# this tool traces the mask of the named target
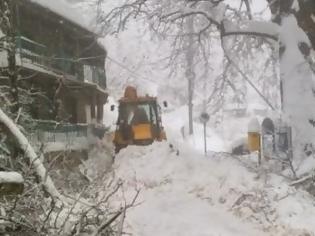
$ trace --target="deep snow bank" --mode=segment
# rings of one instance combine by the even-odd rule
[[[161,236],[188,235],[186,236],[212,235],[303,235],[303,231],[311,233],[315,232],[315,227],[312,223],[315,219],[315,208],[312,200],[308,194],[290,187],[284,179],[274,174],[266,174],[263,169],[259,170],[259,176],[254,168],[250,171],[244,167],[248,161],[248,165],[252,164],[250,160],[245,159],[241,162],[231,157],[218,154],[213,155],[206,158],[184,145],[180,146],[180,155],[178,156],[170,150],[166,143],[157,143],[147,147],[129,147],[123,150],[117,155],[114,167],[116,175],[125,181],[125,196],[132,198],[136,188],[141,188],[141,193],[138,201],[140,205],[128,211],[126,231],[138,236],[144,235]]]

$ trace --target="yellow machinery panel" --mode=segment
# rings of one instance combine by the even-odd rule
[[[248,145],[249,151],[259,151],[260,149],[260,134],[257,132],[248,132]]]
[[[144,140],[153,139],[152,135],[151,126],[150,124],[140,124],[138,125],[132,126],[133,133],[134,135],[134,139],[137,140]]]

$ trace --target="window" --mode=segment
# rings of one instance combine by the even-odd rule
[[[157,125],[157,120],[156,109],[155,111],[153,104],[144,103],[142,104],[126,104],[122,109],[121,114],[122,112],[122,116],[121,118],[123,123],[125,123],[129,125],[134,125],[151,123],[155,125]]]

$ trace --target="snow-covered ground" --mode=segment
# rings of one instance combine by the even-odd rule
[[[162,117],[168,137],[168,141],[144,147],[131,146],[123,150],[116,156],[115,163],[113,168],[116,176],[124,181],[124,192],[123,197],[130,200],[134,197],[137,189],[141,190],[136,206],[128,210],[124,232],[139,236],[203,236],[266,235],[315,235],[315,213],[314,198],[307,193],[290,186],[290,181],[280,175],[281,171],[281,166],[275,162],[265,161],[261,167],[257,167],[257,158],[255,154],[238,158],[223,152],[227,150],[225,136],[208,126],[208,156],[203,155],[203,128],[201,124],[195,123],[195,135],[191,137],[182,135],[182,128],[187,123],[184,119],[187,109],[183,107],[167,113]],[[175,150],[169,148],[169,143],[174,144]],[[122,198],[117,198],[119,204]]]

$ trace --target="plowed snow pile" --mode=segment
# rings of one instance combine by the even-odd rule
[[[140,188],[141,192],[137,201],[138,205],[128,211],[124,232],[130,233],[137,236],[195,236],[280,235],[314,235],[315,229],[315,211],[314,202],[308,194],[302,191],[289,187],[288,183],[283,178],[271,173],[258,176],[255,170],[250,171],[242,165],[246,160],[241,162],[230,156],[218,154],[206,157],[199,155],[185,147],[180,147],[180,156],[170,150],[166,143],[156,143],[147,147],[129,147],[121,151],[116,158],[114,167],[117,176],[125,182],[124,189],[125,198],[130,199],[134,196],[136,188]]]

